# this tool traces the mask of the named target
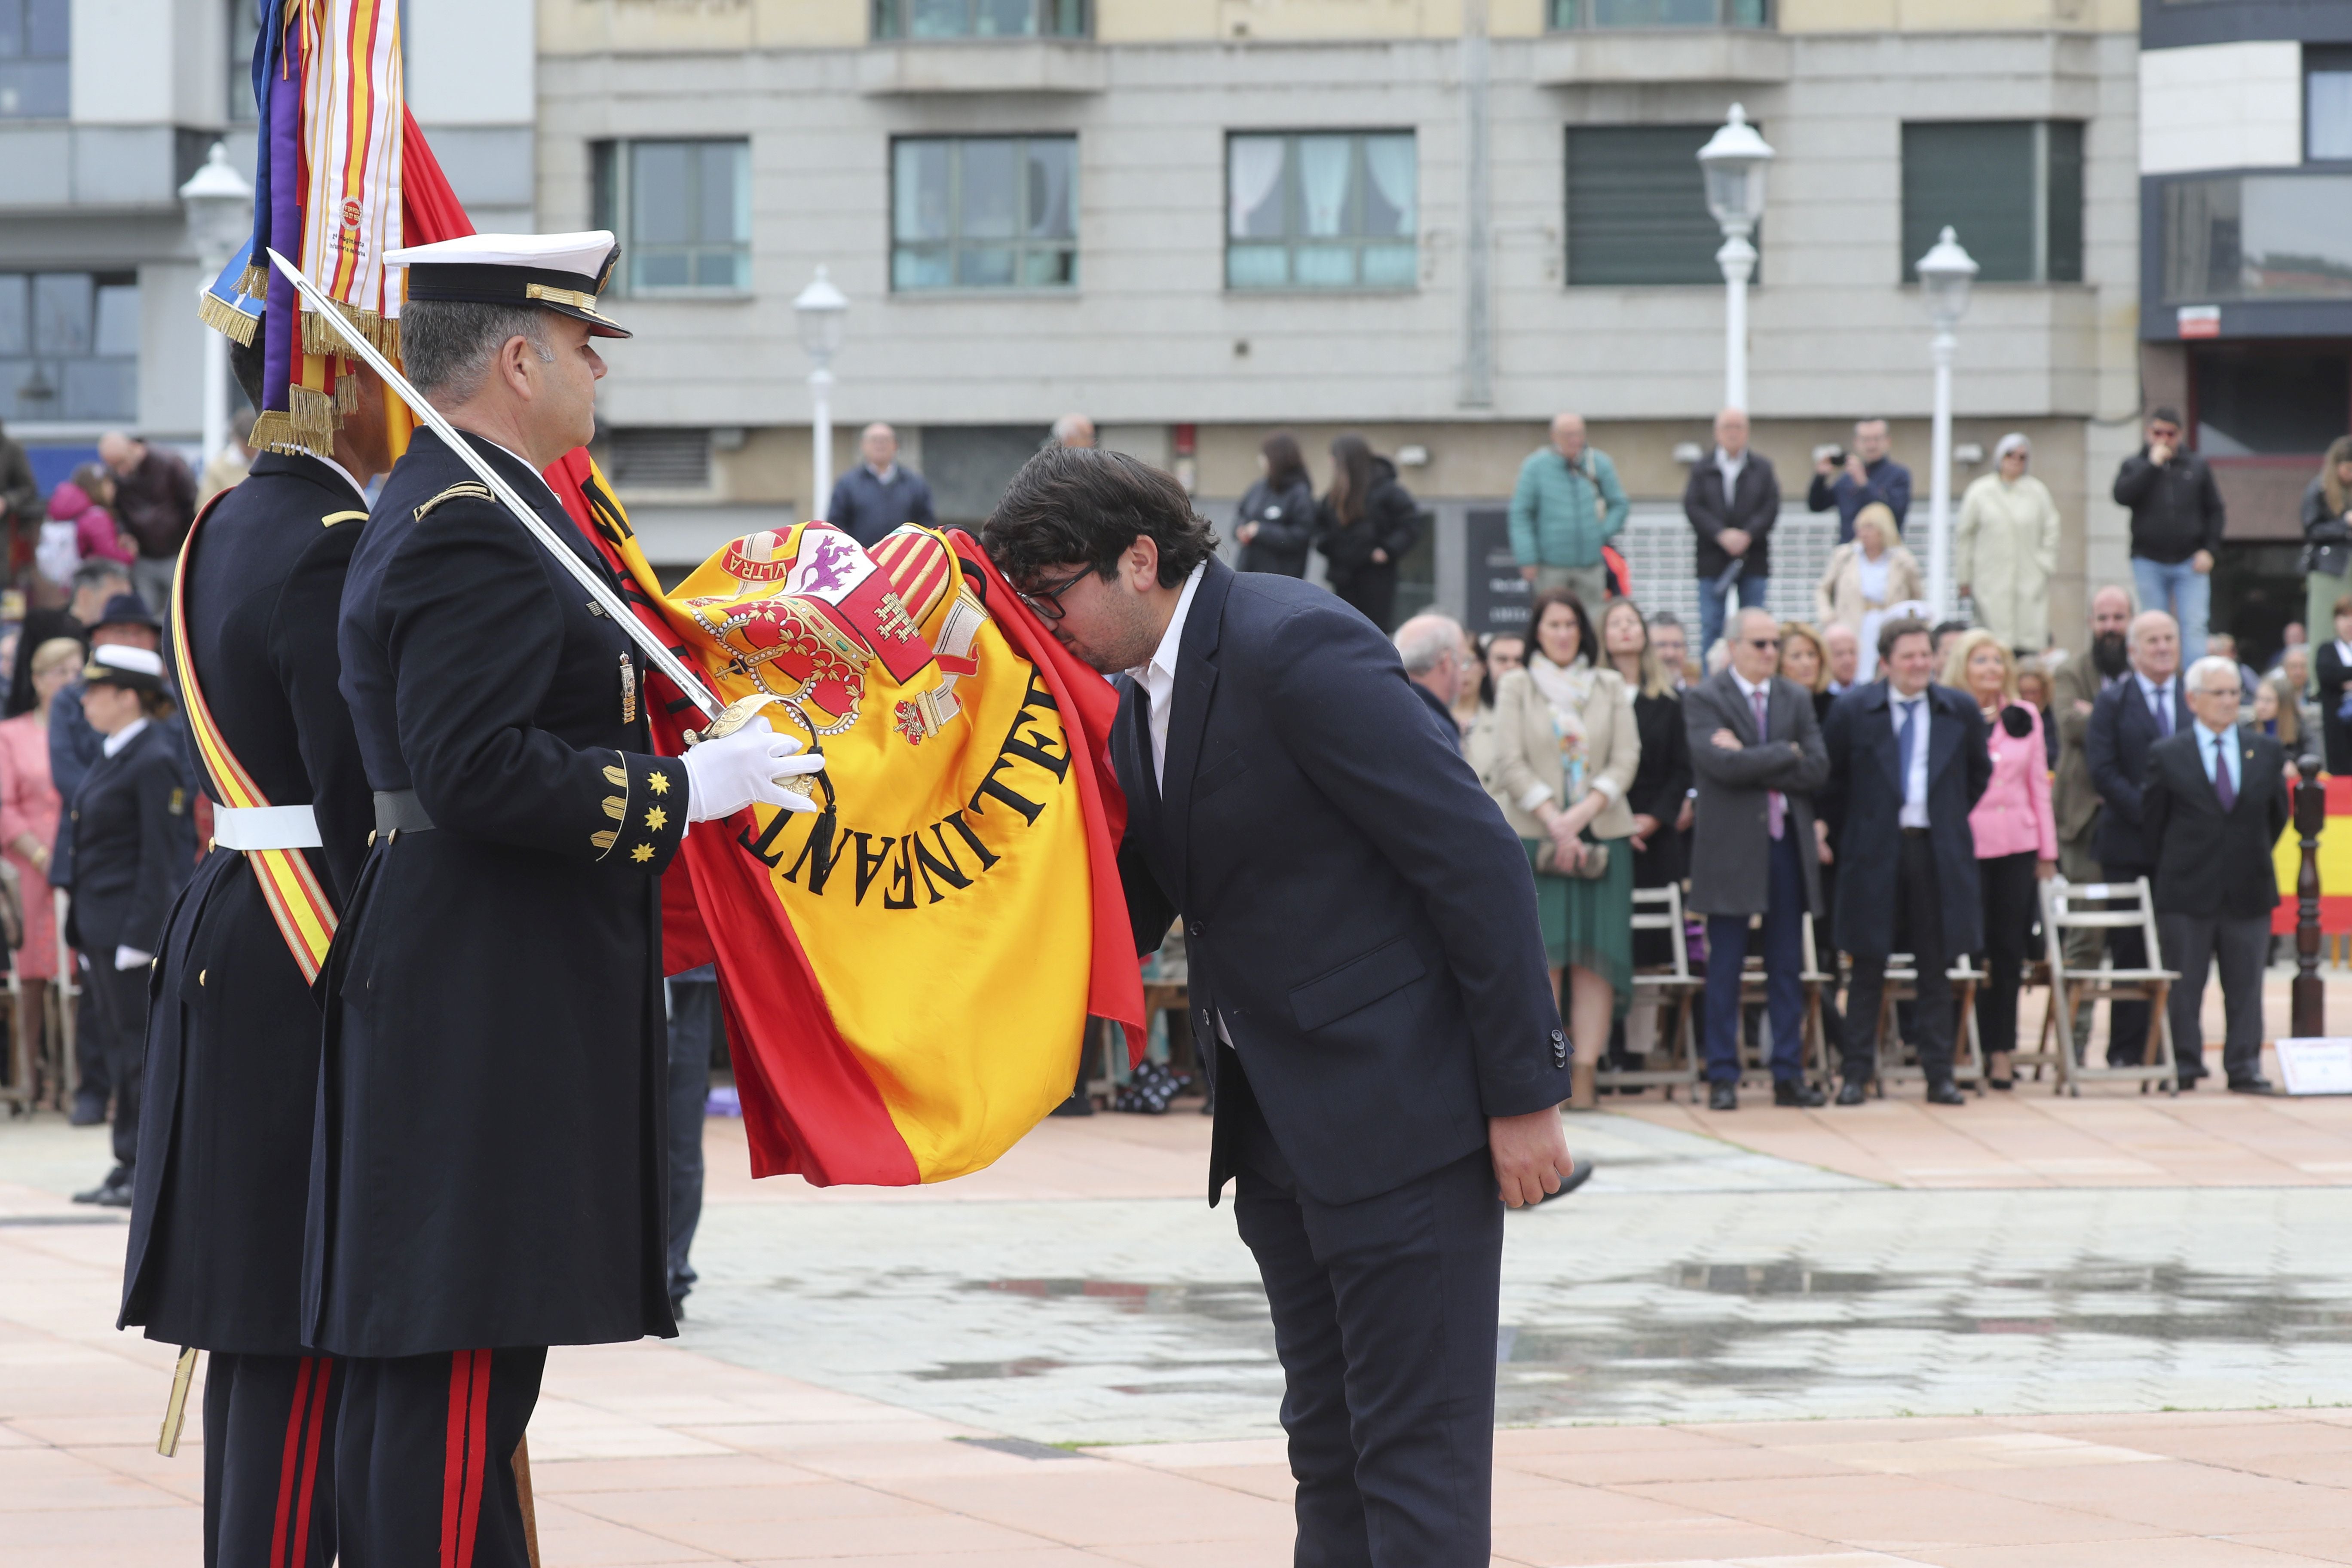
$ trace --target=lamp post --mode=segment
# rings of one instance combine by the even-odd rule
[[[797,296],[793,303],[803,348],[814,364],[808,379],[813,403],[813,498],[806,515],[819,518],[828,505],[832,487],[830,395],[835,381],[828,364],[841,344],[848,300],[829,279],[826,268],[820,265],[811,284]]]
[[[198,283],[199,299],[252,230],[254,194],[252,185],[229,163],[225,142],[214,142],[205,164],[179,188],[178,194],[186,207],[189,232],[197,250],[202,274]],[[203,460],[208,464],[226,443],[228,424],[228,341],[220,331],[204,331],[204,375],[202,417]]]
[[[1951,368],[1957,342],[1953,329],[1967,310],[1971,284],[1979,268],[1957,240],[1954,228],[1945,226],[1937,243],[1915,266],[1936,331],[1931,347],[1934,367],[1934,386],[1931,459],[1929,600],[1938,618],[1948,617],[1954,609],[1950,566]]]
[[[1726,238],[1716,258],[1726,282],[1725,406],[1745,410],[1748,406],[1748,371],[1747,289],[1759,256],[1750,240],[1763,207],[1767,168],[1776,153],[1746,120],[1743,105],[1733,103],[1726,121],[1696,155],[1702,166],[1708,207]]]

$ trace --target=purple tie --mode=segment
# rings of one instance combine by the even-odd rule
[[[2221,749],[2228,742],[2221,738],[2216,738],[2214,744],[2214,786],[2221,807],[2226,815],[2234,808],[2235,790],[2227,759]]]
[[[1783,837],[1785,801],[1781,792],[1772,791],[1769,793],[1769,837],[1776,841]],[[1760,744],[1769,740],[1768,700],[1765,689],[1759,688],[1749,694]]]

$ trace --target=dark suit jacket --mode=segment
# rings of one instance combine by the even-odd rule
[[[2352,685],[2352,666],[2347,666],[2338,653],[2333,638],[2318,646],[2313,663],[2322,722],[2326,769],[2330,773],[2352,773],[2352,729],[2337,715],[2347,687]]]
[[[1838,863],[1835,939],[1837,949],[1859,957],[1885,957],[1891,952],[1897,905],[1896,877],[1901,849],[1900,816],[1905,792],[1888,683],[1883,679],[1852,689],[1832,707],[1823,737],[1830,774],[1818,804],[1831,828]],[[1986,726],[1974,700],[1956,689],[1931,683],[1927,691],[1930,725],[1926,805],[1940,899],[1946,953],[1932,956],[1938,962],[1982,948],[1982,917],[1975,845],[1968,816],[1990,784],[1992,770]]]
[[[191,791],[179,752],[178,731],[152,720],[111,758],[102,754],[82,781],[66,817],[76,852],[67,935],[73,948],[89,954],[90,964],[111,964],[118,945],[152,953],[161,947],[166,914],[194,872],[195,855]]]
[[[2290,819],[2283,750],[2275,740],[2233,729],[2225,739],[2239,751],[2240,784],[2232,809],[2225,815],[2203,764],[2200,738],[2191,729],[2158,742],[2148,749],[2142,787],[2142,824],[2147,841],[2156,847],[2154,897],[2158,913],[2230,918],[2269,917],[2279,899],[2272,851]]]
[[[1567,1045],[1549,988],[1528,856],[1470,768],[1444,741],[1381,632],[1330,594],[1283,574],[1237,574],[1211,559],[1184,622],[1166,746],[1164,797],[1155,782],[1138,689],[1126,681],[1111,747],[1129,811],[1121,862],[1140,951],[1156,948],[1173,910],[1185,917],[1194,1037],[1209,1042],[1223,1019],[1265,1121],[1301,1189],[1324,1203],[1349,1203],[1391,1190],[1484,1146],[1487,1118],[1543,1110],[1568,1096]],[[1233,1123],[1222,1097],[1208,1185],[1213,1205],[1234,1170]]]
[[[896,528],[910,521],[924,527],[937,527],[931,493],[924,478],[901,463],[887,485],[862,462],[839,478],[828,503],[825,519],[869,549]]]
[[[1689,906],[1695,913],[1762,914],[1769,908],[1769,793],[1779,789],[1787,802],[1786,833],[1796,835],[1804,878],[1806,908],[1817,913],[1822,910],[1812,797],[1827,775],[1828,764],[1810,692],[1777,676],[1769,684],[1768,737],[1758,737],[1751,707],[1727,668],[1699,684],[1682,698],[1689,764],[1697,778]],[[1727,727],[1744,742],[1738,752],[1714,745],[1709,737]]]
[[[1751,447],[1730,500],[1727,504],[1721,472],[1711,453],[1691,469],[1684,500],[1685,512],[1696,535],[1696,572],[1701,577],[1719,577],[1733,558],[1717,542],[1725,527],[1739,527],[1753,536],[1744,557],[1747,574],[1761,576],[1769,574],[1769,532],[1778,519],[1781,496],[1771,464]]]
[[[2144,834],[2142,825],[2142,787],[2148,750],[2163,737],[2133,671],[2098,696],[2084,738],[2091,779],[2104,806],[2094,839],[2094,852],[2108,875],[2117,875],[2117,868],[2147,868],[2157,862],[2157,841]],[[2185,731],[2195,721],[2185,701],[2181,676],[2177,672],[2170,679],[2176,735]]]

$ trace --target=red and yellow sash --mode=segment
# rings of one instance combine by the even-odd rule
[[[244,851],[285,943],[308,984],[315,980],[324,962],[338,923],[337,911],[299,849],[264,849]],[[273,805],[235,756],[208,708],[190,654],[185,613],[185,574],[196,533],[220,498],[217,494],[199,513],[182,549],[175,570],[172,613],[173,654],[182,700],[218,803],[233,808],[266,807]]]

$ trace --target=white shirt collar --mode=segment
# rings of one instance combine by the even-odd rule
[[[556,497],[551,486],[548,483],[541,470],[527,458],[486,436],[479,437],[524,466],[539,481],[542,489],[551,498],[556,500],[559,510],[562,510],[560,497]],[[479,434],[471,432],[461,432],[461,434]]]
[[[1164,784],[1164,760],[1176,672],[1185,623],[1206,567],[1205,560],[1188,575],[1162,638],[1148,662],[1124,672],[1137,682],[1150,700],[1149,718],[1155,780]]]
[[[1715,461],[1717,467],[1727,471],[1738,471],[1745,467],[1749,453],[1745,448],[1735,457],[1718,445],[1715,451]]]
[[[2135,669],[2132,673],[2137,681],[2144,695],[2152,701],[2168,691],[2173,677],[2168,676],[2159,682]]]
[[[349,470],[331,457],[312,453],[313,457],[329,468],[347,484],[364,503],[366,500],[366,489]]]
[[[883,468],[876,468],[870,462],[863,465],[881,484],[887,485],[894,480],[899,470],[899,467],[895,460]]]
[[[1727,667],[1733,679],[1742,692],[1751,702],[1758,694],[1763,693],[1769,701],[1770,677],[1761,683],[1751,683],[1739,674],[1736,668]]]
[[[1923,688],[1917,693],[1906,696],[1889,679],[1888,684],[1888,693],[1890,701],[1896,703],[1917,703],[1926,701],[1928,692],[1928,688]]]
[[[103,739],[103,754],[110,758],[116,755],[131,743],[152,721],[142,715],[120,731]]]
[[[2234,726],[2226,731],[2217,731],[2210,728],[2200,718],[2192,721],[2201,737],[2218,750],[2226,749],[2231,738],[2234,733]]]

